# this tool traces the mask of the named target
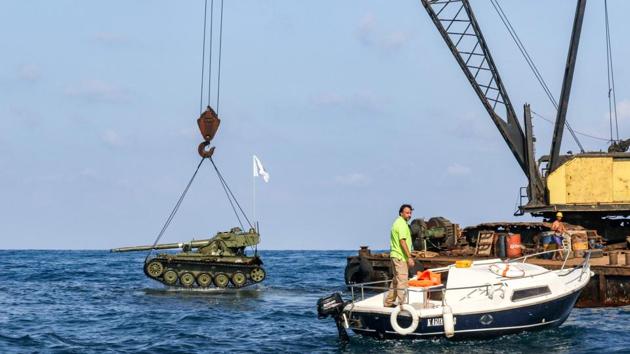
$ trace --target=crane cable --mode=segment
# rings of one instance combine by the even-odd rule
[[[208,16],[208,0],[204,1],[204,18],[203,31],[202,54],[200,105],[200,115],[203,111],[204,84],[207,79],[207,105],[210,108],[212,101],[212,87],[214,47],[214,19],[215,1],[211,0],[209,8],[210,15]],[[219,32],[217,77],[216,84],[217,86],[215,112],[219,115],[220,101],[221,78],[222,44],[223,30],[224,0],[220,0],[220,6],[219,21],[218,28]],[[215,171],[224,190],[241,228],[243,228],[243,224],[236,208],[238,207],[250,227],[253,227],[216,165],[212,158],[210,158]],[[206,67],[206,56],[208,62],[207,67],[207,78],[205,73]],[[208,46],[208,54],[206,55],[206,43]],[[210,18],[209,30],[208,27],[208,17]]]
[[[604,138],[585,133],[579,131],[575,131],[575,133],[583,136],[598,140],[603,141],[609,142],[610,140],[608,138]],[[545,117],[538,113],[532,110],[531,112],[536,116],[551,124],[554,124],[553,120],[550,119]]]
[[[199,114],[201,115],[203,112],[203,101],[204,91],[205,71],[206,47],[207,9],[208,2],[209,1],[205,0],[204,5],[203,35],[202,43],[201,78],[200,97],[199,108]],[[210,53],[209,58],[210,64],[209,66],[211,70],[211,60],[212,56],[211,52],[212,48],[211,44],[209,49]],[[212,15],[211,18],[211,28],[213,27],[212,22]],[[212,41],[212,34],[210,37],[210,41]],[[210,88],[210,83],[208,83],[208,87]],[[210,8],[213,8],[212,4]],[[209,72],[209,78],[211,75]]]
[[[253,228],[252,224],[243,210],[212,158],[210,157],[211,162],[227,197],[242,230],[244,227],[238,212],[235,207],[235,203],[249,226]],[[217,77],[216,110],[218,116],[220,109],[221,75],[222,51],[224,0],[220,0],[219,35],[218,54]],[[210,15],[211,19],[210,32],[210,45],[208,79],[208,106],[210,106],[212,95],[212,60],[213,42],[214,0],[211,0],[211,11]],[[204,38],[206,29],[204,25]]]
[[[545,92],[550,101],[555,108],[558,109],[558,105],[556,100],[549,88],[538,68],[529,54],[502,8],[499,3],[495,0],[491,0],[491,2],[496,11],[509,33],[521,53],[535,76],[537,80]]]
[[[213,47],[213,40],[214,34],[213,36],[214,22],[214,0],[211,0],[211,6],[210,15],[211,21],[209,37],[209,46],[210,50],[208,64],[208,90],[207,105],[209,106],[211,101],[212,85],[211,86],[212,78],[212,67],[213,69],[212,63],[213,55],[212,51]],[[204,38],[205,36],[205,28],[204,30]],[[203,81],[203,74],[202,79]]]
[[[497,0],[490,0],[493,6],[514,42],[517,46],[537,80],[545,92],[550,101],[557,111],[558,109],[558,104],[556,100],[530,55],[529,54],[513,26]],[[582,153],[584,149],[575,132],[566,119],[565,121],[565,125]]]
[[[193,174],[161,229],[145,259],[145,264],[158,243],[171,223],[178,211],[202,165],[206,157],[202,157]],[[204,0],[204,7],[203,33],[202,48],[201,74],[200,101],[200,114],[203,114],[203,103],[206,62],[206,38],[208,19],[208,0]],[[251,229],[253,227],[250,221],[235,197],[212,158],[210,157],[211,162],[225,192],[240,225],[243,229],[243,225],[234,204],[235,202]],[[208,57],[208,86],[207,105],[210,106],[212,89],[212,68],[213,46],[214,10],[214,0],[211,0],[210,7],[210,25]],[[219,110],[220,96],[220,83],[222,48],[224,0],[221,0],[220,8],[219,41],[217,90],[216,111],[218,115]]]
[[[221,173],[211,157],[210,160],[215,170],[233,210],[242,229],[244,229],[243,224],[233,203],[235,203],[249,226],[251,230],[254,228],[252,224],[242,208],[240,204],[227,184]],[[220,7],[219,32],[218,64],[217,71],[217,83],[216,106],[216,111],[218,115],[220,111],[221,76],[222,52],[223,25],[224,11],[224,0],[221,0]],[[208,86],[211,87],[211,67],[209,71]],[[211,91],[209,88],[208,99],[208,105],[211,101]],[[211,38],[210,45],[212,48],[212,40],[213,32],[211,28],[210,33]],[[214,0],[212,0],[212,6],[214,9]],[[213,9],[211,12],[211,17],[213,17]],[[257,253],[257,246],[254,252]],[[211,58],[210,60],[210,67],[211,65]]]
[[[227,184],[225,180],[212,159],[210,158],[211,161],[223,188],[225,192],[229,202],[242,230],[244,230],[243,224],[237,210],[234,204],[237,206],[245,220],[249,224],[250,230],[255,229],[258,233],[258,227],[255,228],[246,215],[240,204]],[[257,254],[257,249],[250,245],[250,249]]]
[[[178,211],[190,188],[201,166],[206,158],[204,156],[197,166],[193,174],[172,210],[151,247],[145,259],[145,264],[158,243],[171,223]],[[243,225],[234,204],[235,203],[250,227],[253,228],[252,224],[245,213],[240,204],[227,184],[223,176],[216,165],[213,159],[209,158],[216,173],[226,194],[234,212],[242,229],[244,229]]]
[[[237,199],[232,192],[223,176],[216,165],[212,157],[209,158],[216,173],[222,185],[235,214],[242,229],[243,225],[234,205],[235,202],[236,205],[250,227],[253,228],[253,226]]]
[[[185,197],[197,174],[205,158],[202,158],[193,174],[185,188],[171,212],[159,233],[150,250],[145,259],[145,264],[149,257],[155,248],[157,244],[169,226],[179,209]]]
[[[222,48],[223,26],[224,1],[225,0],[221,0],[220,10],[219,43],[218,63],[217,94],[217,101],[216,105],[217,109],[216,112],[219,113],[220,99],[220,94],[221,74],[221,70]]]
[[[607,68],[608,90],[609,109],[610,131],[610,143],[614,143],[615,141],[619,141],[619,134],[617,110],[616,94],[614,76],[612,52],[609,19],[607,0],[604,0],[605,14],[606,40]],[[614,117],[615,132],[616,140],[613,135],[613,115]]]
[[[204,0],[204,18],[203,31],[202,54],[201,84],[200,101],[200,115],[203,111],[203,103],[206,62],[206,56],[208,58],[207,73],[207,106],[210,107],[212,102],[212,89],[214,46],[214,20],[215,0],[210,0],[210,7],[209,11],[210,23],[208,31],[208,0]],[[215,111],[218,115],[220,111],[221,72],[222,56],[223,21],[224,15],[224,0],[220,0],[220,8],[218,30],[219,30],[218,57],[216,88],[217,86]],[[237,206],[250,227],[253,227],[247,216],[244,212],[212,158],[210,157],[211,162],[232,208],[242,229],[243,224],[236,208]],[[209,46],[208,54],[206,55],[206,43]],[[205,39],[208,33],[209,40]]]
[[[201,73],[200,104],[200,115],[203,111],[204,104],[203,100],[204,96],[204,91],[207,90],[207,97],[206,106],[211,106],[212,100],[212,89],[214,46],[214,13],[215,7],[214,0],[210,0],[210,7],[207,0],[204,1],[204,12],[202,48]],[[219,31],[218,58],[216,88],[217,86],[215,112],[219,114],[220,99],[221,79],[222,39],[223,35],[223,26],[224,0],[220,0]],[[207,60],[207,78],[206,75],[206,58]],[[204,86],[207,79],[207,88]],[[208,48],[208,53],[206,53],[206,45]],[[208,18],[209,16],[209,28],[208,27]],[[208,17],[208,7],[210,12]]]

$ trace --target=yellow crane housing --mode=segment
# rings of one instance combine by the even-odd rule
[[[621,154],[582,154],[574,156],[547,176],[547,186],[549,193],[549,204],[556,205],[572,205],[625,204],[630,204],[630,154],[619,153]]]

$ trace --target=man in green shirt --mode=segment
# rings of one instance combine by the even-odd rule
[[[390,285],[390,289],[385,299],[385,307],[396,307],[395,300],[399,305],[405,303],[405,290],[408,286],[408,269],[413,268],[415,264],[413,258],[411,257],[412,245],[410,230],[407,223],[411,218],[413,209],[411,205],[407,204],[403,204],[399,210],[399,216],[394,222],[391,229],[390,242],[390,253],[391,265],[393,272],[393,279]]]

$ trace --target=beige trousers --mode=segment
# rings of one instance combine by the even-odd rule
[[[396,300],[399,305],[406,302],[405,294],[405,290],[408,286],[408,267],[405,261],[392,258],[391,261],[391,265],[393,272],[393,278],[389,290],[385,299],[385,306],[389,306],[393,305]]]

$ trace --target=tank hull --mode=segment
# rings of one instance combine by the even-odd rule
[[[262,261],[258,256],[250,257],[241,256],[233,257],[210,257],[198,255],[159,254],[145,262],[144,271],[145,275],[151,279],[158,281],[169,287],[196,288],[242,288],[262,282],[266,276]]]

